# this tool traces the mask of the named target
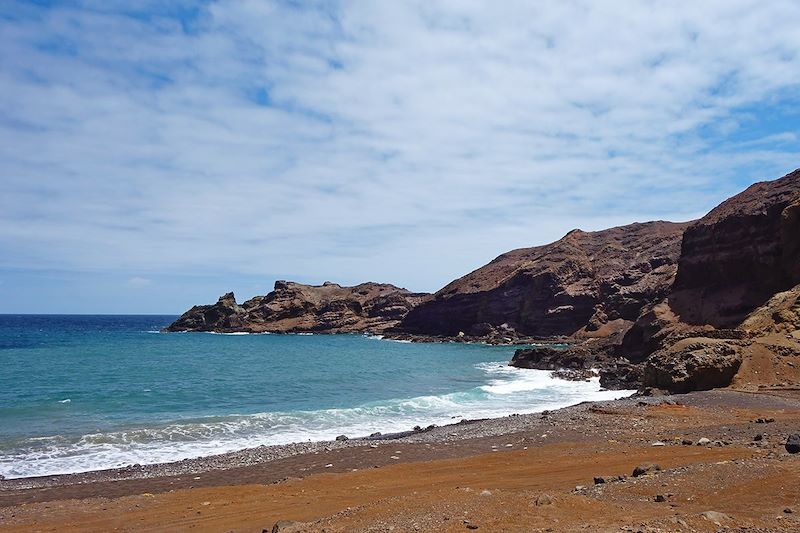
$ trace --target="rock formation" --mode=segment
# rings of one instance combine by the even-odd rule
[[[796,171],[777,180],[757,183],[724,202],[689,227],[684,233],[676,280],[669,299],[671,307],[684,323],[695,325],[710,325],[716,328],[729,328],[738,326],[748,314],[771,298],[776,293],[787,290],[800,283],[800,171]]]
[[[272,292],[264,296],[257,296],[240,305],[236,303],[233,293],[224,294],[215,305],[194,306],[164,330],[169,331],[260,332],[312,332],[337,333],[354,332],[379,333],[394,326],[415,306],[426,299],[430,295],[416,293],[388,284],[366,283],[350,287],[344,287],[334,283],[327,282],[320,286],[307,285],[285,281],[277,281]]]
[[[687,225],[667,222],[649,222],[594,232],[572,231],[553,244],[515,250],[502,255],[483,267],[449,284],[435,294],[433,298],[412,310],[399,327],[403,332],[427,335],[455,336],[459,334],[474,335],[481,331],[502,327],[514,329],[521,335],[540,337],[559,336],[609,336],[625,329],[638,317],[643,307],[666,296],[674,279],[682,234]]]
[[[619,352],[636,361],[647,360],[642,384],[675,392],[732,385],[742,388],[788,385],[800,377],[796,369],[800,362],[791,360],[792,354],[800,356],[800,303],[800,171],[795,171],[777,180],[757,183],[723,203],[685,230],[675,283],[666,299],[647,308],[625,336]]]

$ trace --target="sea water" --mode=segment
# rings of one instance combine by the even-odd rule
[[[553,409],[587,400],[613,399],[631,391],[602,391],[598,381],[572,382],[552,378],[549,372],[507,367],[515,348],[455,343],[403,343],[362,335],[253,335],[193,333],[159,333],[175,316],[0,315],[0,473],[8,478],[67,473],[177,460],[264,445],[332,439],[341,434],[356,437],[378,432],[407,431],[414,427]]]

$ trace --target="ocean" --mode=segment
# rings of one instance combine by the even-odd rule
[[[442,425],[466,419],[493,417],[557,408],[587,400],[605,400],[627,395],[631,391],[602,391],[598,381],[572,382],[552,378],[549,372],[517,369],[506,366],[516,348],[452,343],[430,344],[397,342],[363,335],[269,335],[190,333],[158,333],[176,316],[0,315],[0,475],[10,478],[67,473],[177,460],[264,445],[332,439],[341,434],[354,437],[409,430],[415,426]]]

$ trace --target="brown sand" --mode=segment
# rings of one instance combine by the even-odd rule
[[[590,531],[714,531],[727,526],[755,531],[800,531],[800,457],[783,451],[786,432],[800,429],[800,405],[790,409],[762,395],[733,396],[693,395],[691,405],[636,405],[629,401],[590,406],[577,427],[566,427],[576,411],[565,410],[566,418],[548,426],[556,438],[550,443],[538,443],[541,427],[508,435],[467,439],[456,442],[392,442],[375,449],[363,446],[297,456],[258,465],[207,472],[198,475],[107,481],[24,489],[5,486],[0,492],[0,531],[269,531],[278,520],[301,521],[288,531],[471,531]],[[664,469],[659,473],[594,486],[593,476],[629,475],[637,463],[655,461]],[[712,446],[682,445],[680,439],[689,435],[695,441],[701,434],[720,443]],[[551,505],[536,505],[541,494],[550,495]],[[766,424],[753,422],[758,417],[776,419]],[[655,435],[667,445],[652,446]],[[755,433],[763,433],[763,440],[753,441]],[[710,510],[724,515],[700,515]],[[732,400],[747,407],[730,407]],[[290,479],[275,483],[282,476]]]

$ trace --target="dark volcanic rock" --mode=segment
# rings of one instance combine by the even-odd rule
[[[502,255],[487,265],[451,283],[436,293],[433,298],[412,310],[401,323],[399,330],[417,334],[457,336],[459,332],[468,333],[474,329],[505,324],[522,335],[543,337],[583,333],[587,336],[608,336],[623,330],[638,317],[643,307],[666,296],[675,276],[682,232],[687,225],[665,222],[651,222],[625,226],[597,232],[574,230],[550,245],[515,250]]]
[[[607,389],[639,389],[643,372],[642,365],[629,363],[623,359],[613,357],[609,352],[609,347],[588,345],[584,344],[564,348],[542,347],[517,350],[509,364],[513,367],[544,370],[552,370],[554,377],[576,381],[588,379],[596,375],[595,371],[599,372],[601,386]]]
[[[588,369],[599,355],[584,347],[564,348],[537,347],[530,349],[517,349],[509,365],[519,368],[546,370],[571,369],[573,370]]]
[[[800,283],[800,169],[777,180],[757,183],[721,204],[688,228],[684,234],[673,293],[670,297],[670,304],[683,322],[698,325],[708,324],[718,328],[737,327],[747,315],[778,292],[786,290]]]
[[[786,443],[785,442],[785,447],[788,452],[792,454],[800,453],[800,433],[796,433],[789,436]]]
[[[319,287],[284,281],[276,281],[274,290],[265,296],[257,296],[240,305],[236,303],[233,293],[225,294],[215,305],[195,306],[166,328],[165,331],[266,332],[371,332],[378,333],[394,326],[415,306],[426,299],[430,295],[411,292],[388,284],[365,283],[351,287],[345,287],[328,282]]]
[[[195,306],[181,316],[177,321],[166,328],[167,331],[237,331],[244,327],[244,309],[237,304],[233,293],[229,292],[219,298],[217,304]]]
[[[645,364],[643,386],[659,388],[678,393],[729,386],[742,362],[741,347],[726,341],[706,338],[682,340],[653,354]]]
[[[618,362],[601,368],[599,372],[600,376],[600,383],[601,387],[611,390],[634,390],[639,388],[642,382],[644,372],[643,365],[623,362]]]

